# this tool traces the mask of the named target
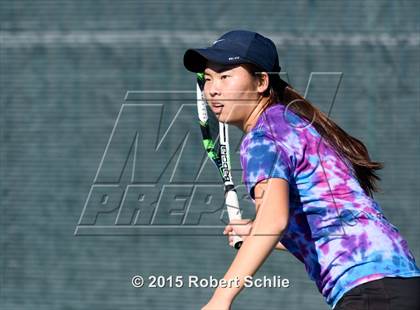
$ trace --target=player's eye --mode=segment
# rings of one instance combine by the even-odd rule
[[[228,75],[223,75],[222,74],[221,79],[225,79],[230,76]]]

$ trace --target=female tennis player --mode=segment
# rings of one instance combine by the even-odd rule
[[[219,121],[238,126],[245,134],[241,144],[240,157],[243,170],[243,181],[256,207],[256,219],[231,222],[225,229],[231,246],[233,233],[240,235],[244,241],[224,278],[229,285],[219,285],[209,302],[202,309],[229,309],[234,299],[244,287],[246,276],[253,276],[274,248],[286,249],[304,264],[310,278],[314,281],[330,307],[334,309],[380,309],[409,310],[420,309],[420,272],[406,242],[397,229],[385,218],[379,205],[373,198],[373,193],[378,191],[376,181],[381,179],[374,172],[384,167],[381,163],[372,161],[364,144],[348,134],[316,107],[303,97],[279,76],[280,68],[276,47],[271,40],[255,32],[236,30],[225,34],[207,48],[187,50],[184,56],[184,65],[191,72],[205,72],[204,96]]]

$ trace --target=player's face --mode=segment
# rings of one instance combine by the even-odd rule
[[[245,69],[245,65],[223,66],[209,61],[204,72],[205,74],[205,82],[204,91],[205,97],[210,106],[211,110],[215,113],[219,121],[235,125],[240,127],[247,119],[257,104],[260,95],[257,90],[258,83],[256,79]]]

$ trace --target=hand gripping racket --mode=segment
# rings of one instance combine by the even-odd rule
[[[211,132],[209,119],[205,100],[203,95],[204,83],[205,82],[203,73],[197,73],[197,83],[196,87],[197,91],[197,108],[203,140],[203,144],[208,156],[216,166],[222,178],[224,184],[225,198],[225,203],[227,208],[229,220],[237,219],[241,219],[241,216],[237,194],[234,185],[231,172],[229,145],[228,125],[222,122],[218,122],[219,136],[218,148],[216,144],[217,136],[213,139],[215,133]],[[233,243],[235,249],[239,249],[243,242],[242,238],[237,235],[233,235]]]

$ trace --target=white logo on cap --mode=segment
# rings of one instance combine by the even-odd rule
[[[239,60],[240,58],[240,56],[237,56],[233,57],[229,57],[228,60],[230,61],[235,60]]]
[[[219,42],[224,40],[226,39],[222,39],[214,41],[212,45],[214,45]]]

